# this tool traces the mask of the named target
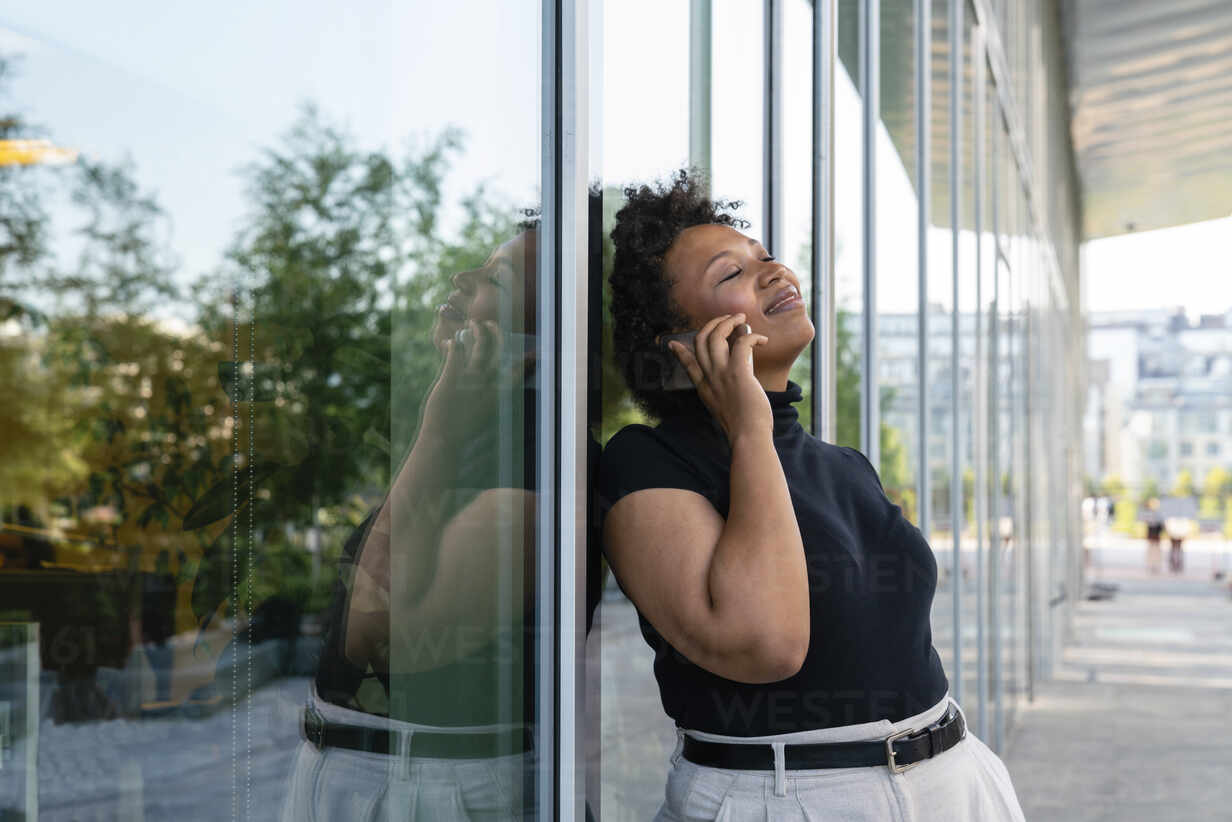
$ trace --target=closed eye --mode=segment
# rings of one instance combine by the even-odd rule
[[[738,268],[730,274],[717,282],[722,283],[737,276],[743,272],[743,269]],[[760,260],[763,262],[773,261],[776,259],[773,255],[768,254]]]

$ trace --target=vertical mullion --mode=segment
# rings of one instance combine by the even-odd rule
[[[915,110],[917,218],[917,392],[916,491],[920,532],[927,536],[931,532],[930,480],[928,466],[928,332],[928,284],[927,236],[931,210],[929,123],[931,82],[928,44],[930,37],[930,0],[914,0],[913,9],[915,24],[914,62],[915,66]]]
[[[862,130],[863,152],[863,243],[864,261],[863,282],[864,302],[862,344],[863,373],[861,383],[861,448],[874,467],[880,466],[878,380],[876,356],[877,345],[876,252],[876,129],[879,118],[879,0],[863,0],[860,4],[861,77],[864,102]]]
[[[1032,358],[1031,353],[1031,306],[1034,301],[1031,296],[1031,289],[1034,285],[1033,266],[1028,265],[1023,268],[1024,286],[1021,299],[1023,306],[1020,334],[1020,345],[1022,361],[1023,387],[1021,394],[1025,458],[1022,462],[1023,513],[1024,553],[1026,569],[1025,591],[1025,603],[1027,622],[1026,692],[1029,703],[1034,701],[1034,668],[1037,658],[1035,646],[1036,637],[1035,562],[1034,530],[1032,521],[1033,511],[1033,444],[1030,393],[1027,387],[1035,384],[1031,379]],[[1031,251],[1027,248],[1024,255],[1029,257]]]
[[[961,579],[962,490],[961,482],[962,418],[963,411],[960,401],[961,328],[960,241],[963,187],[962,168],[963,124],[961,115],[964,96],[962,67],[965,26],[963,8],[964,0],[950,0],[949,14],[950,84],[949,122],[950,126],[950,179],[952,283],[951,352],[951,418],[953,435],[951,439],[951,526],[953,537],[952,576],[954,580],[953,607],[955,626],[954,653],[958,698],[961,703],[963,689],[961,642]]]
[[[813,145],[812,178],[812,249],[810,272],[813,297],[811,307],[814,329],[821,329],[812,342],[810,370],[813,394],[812,427],[813,434],[826,442],[833,442],[836,430],[836,311],[835,306],[833,193],[834,165],[834,76],[836,53],[837,0],[815,0],[813,10],[813,84],[812,139]]]
[[[1002,683],[1002,656],[1001,652],[999,579],[1000,573],[1000,475],[1001,471],[1000,442],[1000,324],[1001,270],[1004,264],[999,233],[1001,220],[1006,216],[1000,213],[1000,144],[996,112],[989,112],[993,117],[990,166],[990,200],[992,220],[992,240],[994,247],[992,281],[993,290],[990,315],[989,342],[989,452],[991,475],[991,503],[989,512],[990,562],[989,618],[991,635],[991,682],[993,709],[991,742],[994,752],[1001,753]]]
[[[588,0],[561,0],[559,170],[558,181],[560,266],[557,279],[559,297],[556,308],[558,379],[553,393],[559,405],[557,432],[559,491],[558,654],[559,819],[585,819],[584,763],[585,623],[587,560],[587,385],[589,252],[588,243],[588,85]]]
[[[561,155],[560,124],[560,4],[569,0],[541,0],[541,170],[542,214],[538,252],[538,274],[540,281],[536,311],[539,361],[535,373],[537,403],[535,431],[537,499],[536,514],[536,639],[534,644],[536,667],[536,699],[535,748],[538,753],[535,792],[539,819],[548,822],[558,817],[560,761],[556,726],[558,670],[556,628],[559,602],[558,577],[556,571],[557,521],[556,406],[557,367],[556,360],[556,288],[542,287],[547,278],[556,283],[560,265],[560,182],[558,170]]]
[[[781,219],[782,126],[782,59],[783,0],[764,0],[764,92],[763,195],[765,222],[764,237],[772,253],[782,256],[786,253],[781,248]]]
[[[689,161],[691,166],[708,172],[703,177],[708,190],[712,161],[711,149],[712,97],[711,87],[712,67],[712,0],[690,0],[689,105]]]
[[[986,116],[985,59],[981,26],[973,30],[971,57],[973,62],[974,168],[973,189],[975,193],[973,215],[975,231],[975,316],[974,320],[975,360],[973,394],[973,420],[974,504],[976,521],[977,703],[977,734],[986,739],[987,663],[985,628],[985,536],[987,532],[987,509],[984,488],[988,438],[986,396],[987,369],[984,356],[983,301],[984,220],[985,142]]]

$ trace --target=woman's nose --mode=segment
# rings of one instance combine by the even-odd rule
[[[472,270],[456,272],[450,279],[453,286],[460,290],[468,290],[472,284],[472,281],[476,272]]]
[[[760,278],[763,287],[773,284],[777,280],[785,276],[783,264],[773,260],[762,273]]]

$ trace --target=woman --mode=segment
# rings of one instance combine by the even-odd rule
[[[383,501],[375,506],[344,546],[325,645],[304,718],[304,742],[298,751],[283,820],[420,819],[434,822],[520,819],[534,815],[537,799],[523,789],[533,783],[539,757],[533,748],[535,716],[532,625],[536,600],[533,585],[536,504],[533,429],[537,399],[533,380],[537,229],[532,225],[496,249],[482,266],[452,275],[453,293],[438,309],[430,337],[443,358],[440,374],[424,399],[417,436]]]
[[[928,820],[1022,820],[1022,813],[1003,763],[966,728],[931,640],[929,614],[937,577],[935,558],[921,534],[885,495],[874,469],[858,451],[826,443],[804,432],[791,405],[802,397],[788,371],[816,333],[802,302],[798,277],[755,240],[737,231],[738,221],[724,211],[739,204],[708,200],[696,178],[681,170],[668,186],[630,188],[612,234],[616,250],[611,274],[614,352],[637,403],[660,424],[626,426],[607,443],[600,465],[604,548],[614,575],[638,610],[643,635],[656,652],[654,667],[665,711],[676,721],[678,740],[658,820],[765,819]],[[670,343],[695,387],[669,392],[643,381],[638,357],[665,334],[699,328],[693,347]],[[751,332],[728,342],[742,324]]]

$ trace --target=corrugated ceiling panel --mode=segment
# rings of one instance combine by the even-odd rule
[[[1087,239],[1232,215],[1232,0],[1063,0],[1062,14],[1070,80],[1071,132],[1083,191],[1084,233]]]

